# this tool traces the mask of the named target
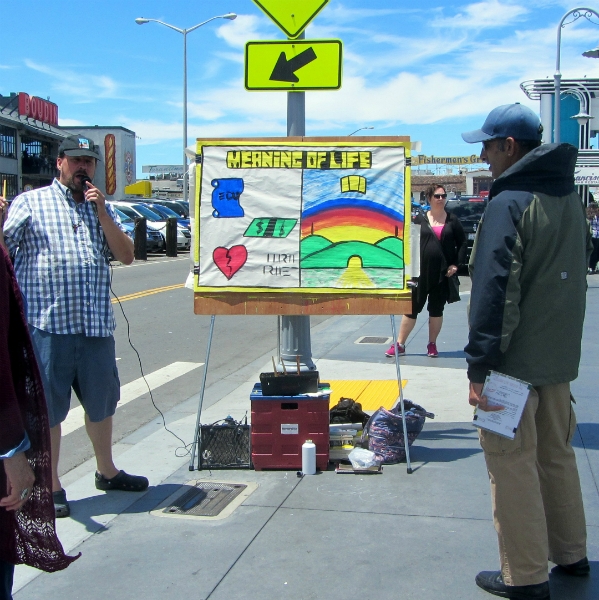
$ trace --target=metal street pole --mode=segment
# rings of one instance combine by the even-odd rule
[[[137,18],[134,20],[139,26],[151,22],[155,22],[165,26],[183,35],[183,164],[183,197],[184,201],[188,201],[187,164],[186,150],[188,138],[187,133],[187,51],[186,38],[187,34],[216,19],[224,19],[233,20],[238,16],[234,13],[229,13],[213,17],[188,29],[183,29],[172,25],[157,19]]]
[[[280,344],[280,357],[281,363],[292,368],[296,365],[296,356],[300,356],[300,371],[316,370],[316,365],[312,362],[310,328],[310,316],[289,316],[283,315],[281,319]],[[305,92],[288,92],[287,101],[287,136],[305,136]],[[297,39],[306,39],[304,31]]]
[[[183,162],[182,160],[183,168],[183,198],[184,202],[188,202],[187,164],[186,150],[188,138],[187,133],[187,48],[186,39],[188,30],[184,28],[183,33]]]
[[[553,126],[554,134],[553,143],[560,143],[561,137],[560,125],[561,113],[561,81],[560,62],[561,40],[561,30],[566,26],[565,19],[572,14],[573,18],[570,23],[575,21],[582,17],[591,22],[591,14],[599,18],[599,14],[594,10],[589,8],[580,7],[568,11],[562,18],[558,26],[557,35],[556,70],[554,76],[554,121]]]

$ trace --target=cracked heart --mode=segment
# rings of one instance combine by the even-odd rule
[[[213,258],[214,262],[220,271],[230,280],[236,272],[238,272],[247,260],[248,253],[246,247],[241,245],[237,245],[230,248],[218,247],[213,251]]]

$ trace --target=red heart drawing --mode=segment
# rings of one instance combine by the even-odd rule
[[[245,246],[237,245],[228,249],[224,247],[217,247],[213,253],[213,258],[214,262],[221,272],[230,280],[236,272],[240,270],[242,266],[246,263],[248,254]]]

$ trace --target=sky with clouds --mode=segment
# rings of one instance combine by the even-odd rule
[[[233,11],[239,17],[234,21],[216,19],[188,35],[188,140],[198,137],[286,136],[286,92],[249,92],[244,89],[244,46],[248,40],[285,40],[283,32],[250,0],[126,0],[90,0],[82,4],[29,0],[26,13],[20,0],[2,0],[2,51],[0,55],[0,94],[23,91],[58,103],[61,125],[120,125],[137,132],[137,170],[140,177],[143,164],[175,164],[181,161],[183,36],[157,23],[135,24],[136,16],[156,19],[187,29],[213,16]],[[480,127],[488,112],[497,105],[520,101],[539,112],[538,102],[530,102],[520,88],[521,81],[552,77],[555,70],[557,25],[564,14],[578,5],[558,0],[485,0],[470,2],[427,0],[411,3],[400,0],[330,0],[306,31],[306,39],[342,39],[344,46],[343,83],[340,91],[306,93],[306,134],[311,136],[346,135],[362,127],[374,127],[369,135],[407,135],[422,142],[422,153],[440,156],[470,155],[480,148],[463,143],[459,133]],[[582,57],[581,53],[599,43],[599,19],[594,25],[581,18],[562,29],[561,68],[564,78],[599,77],[599,61]],[[599,2],[582,3],[599,12]]]

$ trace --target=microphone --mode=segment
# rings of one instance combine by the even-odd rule
[[[87,182],[92,183],[91,179],[88,175],[83,175],[79,177],[84,191],[88,189],[86,184],[89,183]],[[97,210],[97,208],[95,202],[91,202],[93,210],[97,218],[98,215]]]

